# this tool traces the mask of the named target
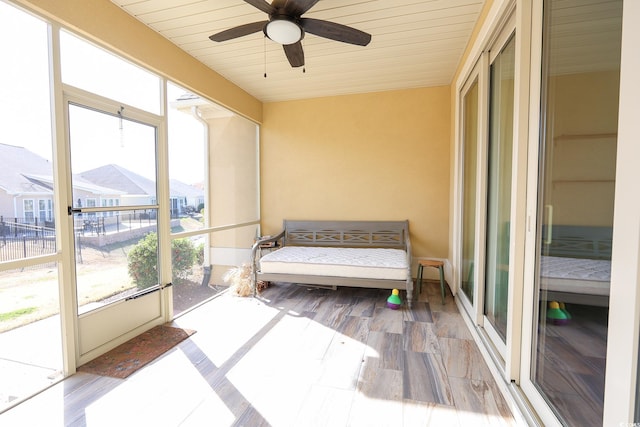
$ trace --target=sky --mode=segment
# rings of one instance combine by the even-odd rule
[[[52,155],[48,65],[47,25],[38,19],[20,12],[14,7],[0,1],[0,58],[4,58],[0,70],[0,143],[24,147],[51,161]],[[118,120],[117,111],[109,111],[107,115],[82,108],[75,108],[70,115],[72,171],[77,173],[107,164],[113,163],[152,179],[155,174],[154,151],[154,132],[152,128],[126,119],[128,111],[123,109],[124,120]],[[140,68],[125,62],[62,31],[62,79],[66,83],[157,114],[160,112],[160,79]],[[170,178],[189,184],[202,182],[204,174],[204,157],[193,153],[202,153],[204,133],[202,125],[189,115],[175,110],[169,110]],[[168,100],[174,100],[186,91],[169,83]]]

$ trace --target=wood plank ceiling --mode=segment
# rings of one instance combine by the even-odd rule
[[[444,85],[450,84],[483,4],[484,0],[321,0],[306,13],[303,17],[327,20],[356,28],[372,35],[372,42],[365,47],[346,44],[307,34],[303,40],[306,73],[300,68],[292,68],[287,61],[281,46],[263,36],[261,32],[220,43],[213,42],[207,37],[217,32],[243,24],[268,19],[266,14],[241,0],[111,0],[117,5],[197,59],[263,102],[269,102],[347,94]]]

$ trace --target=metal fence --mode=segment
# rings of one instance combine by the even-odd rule
[[[8,261],[42,255],[52,254],[56,252],[55,221],[40,221],[36,218],[27,219],[23,218],[7,218],[0,215],[0,262]],[[74,218],[74,230],[78,246],[80,237],[87,238],[110,234],[120,234],[124,236],[131,230],[156,225],[156,210],[148,210],[126,211],[119,212],[114,215],[102,216],[85,215]]]
[[[56,249],[55,228],[43,225],[31,224],[17,220],[11,221],[6,221],[0,216],[0,261],[7,261],[35,256],[55,253]]]

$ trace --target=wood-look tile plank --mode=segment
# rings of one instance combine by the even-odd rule
[[[263,417],[262,414],[253,407],[248,407],[245,412],[240,415],[231,426],[243,427],[245,426],[260,427],[272,427],[272,424]]]
[[[464,321],[460,315],[456,313],[440,312],[432,313],[434,320],[436,336],[441,337],[472,340],[472,337]]]
[[[404,361],[403,348],[402,341],[403,339],[401,334],[390,333],[377,331],[372,331],[368,334],[367,347],[365,353],[366,362],[367,367],[375,370],[380,369],[402,370]]]
[[[191,413],[187,414],[180,424],[180,427],[198,427],[210,425],[214,419],[217,426],[229,426],[233,425],[237,418],[245,414],[246,406],[244,410],[240,412],[240,416],[236,416],[227,406],[225,402],[219,395],[212,391],[206,395],[204,399]]]
[[[370,325],[371,331],[378,331],[401,334],[403,329],[403,317],[402,310],[392,310],[383,306],[384,307],[377,307],[374,311]]]
[[[434,331],[434,325],[430,323],[407,321],[404,322],[403,336],[404,338],[404,350],[417,352],[436,353],[440,353],[440,348],[437,337]]]
[[[367,317],[351,316],[346,316],[336,328],[336,331],[345,336],[358,340],[362,342],[366,342],[368,338],[370,327],[370,319]]]
[[[515,421],[511,418],[505,418],[497,407],[494,395],[492,390],[484,380],[473,380],[461,378],[451,378],[450,383],[461,425],[471,425],[479,427],[506,426],[515,426]]]
[[[381,369],[376,371],[370,370],[363,375],[358,383],[357,392],[354,397],[349,419],[348,426],[398,426],[402,421],[402,384],[403,380],[401,371],[385,369]]]
[[[516,424],[512,413],[504,397],[497,384],[495,379],[492,378],[491,380],[486,380],[485,382],[490,389],[495,401],[496,406],[499,412],[504,419],[510,420],[514,419],[513,423]]]
[[[447,371],[449,377],[484,380],[491,380],[492,376],[474,341],[461,339],[443,338],[439,338],[438,340],[442,355],[442,359]]]
[[[350,314],[351,308],[348,304],[336,304],[332,302],[327,302],[321,310],[316,313],[315,320],[330,328],[335,328],[342,323],[345,318]]]
[[[296,417],[292,425],[297,426],[322,427],[347,426],[355,391],[336,388],[319,385],[313,385],[310,390],[300,408],[292,408],[293,411],[298,411]]]
[[[331,344],[321,362],[321,371],[316,384],[350,390],[355,390],[359,377],[365,350],[365,344],[340,334],[336,334]]]
[[[433,321],[430,308],[430,304],[425,302],[414,302],[412,308],[412,309],[403,310],[404,318],[405,321],[409,321],[426,322],[432,323]]]
[[[458,309],[450,290],[448,286],[446,287],[445,298],[445,305],[442,304],[442,300],[439,280],[427,280],[423,286],[423,290],[422,294],[427,296],[421,297],[430,303],[430,308],[431,312],[450,312],[457,313]]]
[[[446,405],[453,405],[453,401],[446,370],[439,354],[404,351],[405,356],[403,376],[403,398],[408,399]]]
[[[403,422],[401,425],[405,427],[426,426],[449,427],[464,427],[459,422],[457,411],[455,407],[415,401],[404,398],[403,407]]]

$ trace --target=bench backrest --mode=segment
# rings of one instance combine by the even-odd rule
[[[402,221],[312,221],[284,220],[283,224],[285,233],[284,244],[290,246],[320,246],[388,248],[394,248],[407,250],[407,245],[409,233],[408,220]]]

